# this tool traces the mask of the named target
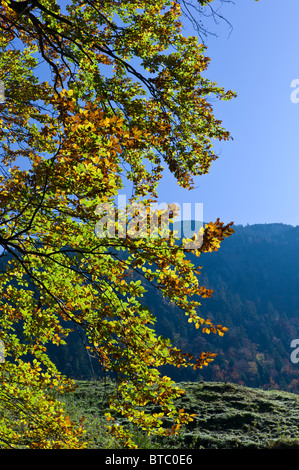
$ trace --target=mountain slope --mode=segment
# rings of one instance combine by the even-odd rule
[[[203,334],[187,323],[184,314],[156,294],[154,297],[150,290],[148,298],[154,313],[158,317],[157,328],[158,332],[174,340],[176,345],[194,354],[209,350],[218,354],[214,362],[198,374],[183,370],[167,371],[175,381],[190,380],[225,380],[253,387],[278,388],[299,393],[299,364],[293,364],[290,359],[291,351],[290,342],[299,336],[299,228],[280,224],[262,224],[244,227],[236,225],[234,235],[223,241],[219,251],[203,255],[199,258],[189,256],[195,264],[203,266],[199,278],[200,285],[213,289],[214,293],[211,298],[201,300],[200,315],[216,323],[227,326],[229,330],[222,338]]]
[[[250,388],[230,383],[210,382],[202,382],[196,383],[184,382],[178,384],[186,393],[176,401],[177,407],[182,408],[191,413],[197,414],[194,421],[180,431],[178,436],[156,440],[142,434],[140,430],[134,435],[139,448],[160,448],[164,449],[177,448],[211,449],[262,448],[292,448],[299,449],[299,395],[278,391],[267,391]],[[112,384],[105,386],[102,382],[84,381],[79,381],[77,391],[66,400],[67,409],[71,417],[76,419],[85,416],[84,426],[86,430],[90,448],[114,448],[118,445],[105,433],[105,422],[103,414],[107,408],[106,394]],[[121,423],[122,418],[117,416],[117,422]]]
[[[299,365],[291,362],[291,341],[299,337],[299,226],[295,227],[282,224],[259,224],[248,226],[234,226],[235,233],[223,241],[218,252],[204,254],[197,258],[189,255],[194,264],[202,266],[199,283],[214,290],[213,296],[208,299],[200,299],[202,304],[198,311],[201,316],[230,328],[223,337],[203,334],[188,322],[183,312],[176,308],[151,285],[144,285],[148,290],[143,300],[157,318],[156,329],[158,333],[170,338],[174,345],[198,356],[203,350],[218,353],[215,361],[199,372],[190,370],[169,368],[161,370],[177,382],[186,381],[227,381],[242,385],[267,389],[274,388],[299,393]],[[93,371],[88,357],[79,337],[74,334],[70,338],[67,347],[48,346],[50,354],[62,372],[73,378],[83,380],[98,376],[99,370],[98,363],[93,362]]]

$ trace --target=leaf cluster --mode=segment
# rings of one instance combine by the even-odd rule
[[[211,292],[198,284],[196,267],[185,259],[184,243],[179,246],[173,240],[160,237],[146,239],[126,236],[99,239],[94,232],[98,217],[96,210],[99,204],[114,204],[125,180],[131,182],[133,188],[128,207],[141,200],[149,204],[157,197],[157,186],[166,165],[183,188],[193,188],[193,178],[208,172],[211,162],[217,158],[212,149],[212,139],[228,140],[229,134],[215,117],[208,97],[212,95],[224,101],[235,96],[202,76],[209,60],[197,38],[183,36],[180,3],[171,0],[115,1],[72,1],[67,6],[55,0],[35,0],[30,2],[1,1],[0,10],[1,45],[0,78],[5,82],[7,101],[0,105],[0,135],[2,175],[0,179],[0,243],[4,260],[9,258],[0,274],[2,297],[0,301],[0,336],[6,347],[6,363],[1,368],[1,411],[5,409],[0,425],[0,442],[3,447],[58,448],[84,446],[84,434],[80,423],[72,423],[51,395],[51,391],[69,392],[71,385],[48,359],[47,344],[62,344],[71,330],[82,331],[88,354],[98,359],[105,374],[112,374],[118,379],[118,391],[111,399],[111,408],[118,411],[149,433],[176,433],[179,427],[193,418],[182,410],[176,410],[172,401],[181,393],[168,378],[160,375],[159,367],[166,364],[197,369],[207,365],[216,356],[208,352],[196,358],[173,347],[167,339],[157,336],[154,329],[155,319],[141,301],[147,283],[151,283],[180,308],[202,332],[224,334],[225,328],[197,316],[198,303],[192,300],[193,296],[209,296]],[[205,226],[202,247],[193,251],[196,255],[217,250],[222,240],[233,232],[231,224],[225,225],[218,220]],[[128,431],[112,424],[110,428],[125,446],[135,446]],[[162,406],[162,414],[153,415],[141,412],[138,407],[150,401]],[[38,76],[38,59],[48,68],[49,81],[42,82]],[[164,415],[174,424],[167,430],[161,426]],[[144,283],[132,281],[132,272],[140,275]]]

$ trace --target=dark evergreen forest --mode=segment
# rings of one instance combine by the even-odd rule
[[[145,285],[148,290],[143,299],[157,318],[156,329],[157,333],[171,339],[174,345],[195,355],[205,351],[216,352],[217,356],[212,364],[198,372],[182,369],[167,368],[160,371],[170,376],[176,381],[226,381],[248,386],[268,389],[273,388],[299,393],[299,365],[291,361],[291,341],[299,337],[299,226],[295,227],[282,224],[260,224],[244,226],[234,226],[235,232],[230,238],[224,240],[218,252],[205,254],[198,258],[189,258],[197,265],[203,266],[199,278],[200,285],[213,289],[214,293],[211,298],[201,299],[199,313],[202,317],[211,319],[215,324],[221,324],[229,328],[223,337],[203,333],[187,322],[185,314],[162,297],[154,287]],[[54,346],[49,347],[50,355],[61,371],[70,377],[77,379],[90,379],[98,377],[100,370],[97,363],[88,357],[78,332],[74,332],[69,338],[67,345],[58,347]]]
[[[215,351],[218,355],[213,363],[204,369],[201,374],[189,372],[185,375],[183,370],[172,371],[172,376],[177,380],[215,380],[228,381],[253,387],[270,388],[299,392],[299,365],[291,362],[291,341],[299,337],[299,226],[295,227],[281,224],[260,224],[248,226],[236,226],[233,236],[223,241],[218,252],[202,255],[199,262],[202,267],[201,284],[215,291],[210,299],[202,299],[201,314],[204,318],[210,318],[213,322],[227,326],[230,330],[222,337],[203,334],[184,321],[183,316],[164,304],[162,309],[155,303],[154,308],[160,322],[162,332],[175,340],[179,346],[195,354],[203,351]]]

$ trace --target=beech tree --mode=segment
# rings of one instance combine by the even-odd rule
[[[130,430],[115,423],[115,413],[119,413],[144,432],[155,435],[176,434],[183,423],[187,423],[195,417],[175,407],[174,400],[184,392],[169,378],[162,375],[158,367],[168,364],[178,367],[202,368],[215,358],[213,352],[204,352],[198,357],[176,348],[169,339],[157,335],[154,328],[156,319],[141,300],[149,282],[181,309],[182,315],[200,331],[222,335],[227,329],[200,316],[198,296],[209,297],[213,292],[199,284],[200,268],[185,258],[189,251],[197,255],[218,250],[222,239],[233,234],[232,223],[225,224],[218,219],[204,226],[202,244],[189,248],[190,240],[180,240],[174,234],[166,238],[160,228],[154,238],[150,236],[148,217],[138,219],[136,226],[145,228],[147,237],[120,236],[121,226],[115,221],[113,236],[98,237],[95,229],[107,206],[119,214],[116,198],[124,189],[124,181],[133,186],[126,210],[126,224],[137,214],[132,210],[138,202],[149,209],[158,196],[158,184],[166,167],[172,173],[181,187],[191,190],[194,186],[194,178],[208,173],[211,164],[217,157],[213,150],[213,140],[228,140],[230,136],[213,114],[210,96],[226,101],[236,95],[202,76],[209,63],[205,48],[196,36],[184,36],[181,20],[183,3],[173,0],[105,0],[84,1],[30,0],[24,1],[0,0],[0,78],[5,86],[5,101],[0,104],[1,175],[0,180],[0,243],[2,250],[0,317],[0,338],[5,346],[5,362],[0,363],[0,448],[83,448],[86,444],[83,423],[72,422],[56,394],[72,393],[76,383],[61,374],[47,354],[47,344],[63,345],[72,329],[83,333],[88,354],[97,358],[105,374],[113,374],[116,385],[114,394],[110,396],[110,412],[106,414],[108,431],[127,447],[135,447]],[[160,413],[146,413],[141,407],[150,402],[160,407]],[[207,8],[211,2],[200,0],[199,9]],[[171,207],[174,220],[178,209]],[[155,221],[164,214],[157,211]],[[114,221],[108,214],[108,225]],[[135,273],[144,280],[136,280]]]

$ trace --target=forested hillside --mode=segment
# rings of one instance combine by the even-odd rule
[[[202,273],[199,277],[200,283],[214,290],[211,298],[201,299],[202,306],[199,310],[202,316],[230,328],[222,338],[213,334],[204,334],[188,323],[184,313],[161,297],[158,291],[147,284],[148,292],[145,296],[145,300],[150,300],[152,311],[157,317],[156,330],[164,336],[171,338],[176,346],[194,354],[199,354],[203,351],[217,352],[217,356],[213,363],[201,370],[201,373],[184,369],[166,368],[165,372],[177,381],[190,381],[207,380],[228,381],[249,386],[264,388],[275,388],[299,393],[299,365],[291,362],[291,341],[299,336],[299,228],[281,224],[261,224],[248,226],[235,226],[235,234],[222,242],[221,249],[217,252],[202,256],[193,260],[198,265],[202,265]],[[79,335],[75,334],[67,347],[60,348],[52,347],[52,354],[63,371],[74,378],[83,379],[91,378],[98,373],[97,362],[89,359],[82,346]]]
[[[170,307],[161,309],[155,303],[155,313],[159,316],[163,333],[176,339],[179,345],[195,353],[205,350],[210,350],[218,354],[213,364],[203,370],[201,377],[196,373],[192,376],[184,377],[184,371],[175,371],[175,380],[197,380],[201,378],[208,380],[224,380],[255,387],[278,388],[295,392],[299,392],[299,365],[291,363],[290,356],[292,350],[290,346],[291,341],[299,336],[299,228],[280,224],[261,224],[243,227],[239,226],[235,227],[235,233],[230,239],[224,240],[220,250],[207,256],[203,255],[199,261],[202,266],[201,282],[206,286],[213,289],[214,293],[211,298],[202,300],[201,314],[215,322],[227,326],[230,330],[221,338],[215,335],[204,335],[196,331],[182,320],[180,315]]]

